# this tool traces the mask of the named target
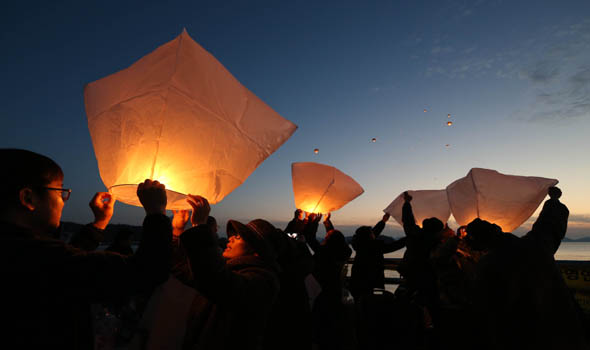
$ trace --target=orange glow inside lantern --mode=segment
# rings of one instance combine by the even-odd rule
[[[314,154],[318,154],[319,153],[319,149],[317,148],[315,149],[314,150]]]
[[[453,123],[450,121],[448,121],[447,124],[447,126],[451,126]]]
[[[196,194],[206,197],[212,205],[217,203],[243,183],[252,172],[293,134],[297,126],[283,118],[234,78],[226,68],[184,31],[178,37],[140,59],[129,67],[87,85],[84,92],[88,126],[103,183],[121,202],[141,207],[136,194],[137,185],[147,179],[157,180],[166,186],[168,198],[167,209],[189,209],[185,194]]]
[[[292,175],[293,189],[296,208],[303,210],[309,213],[328,213],[339,209],[360,195],[364,192],[363,188],[352,178],[334,167],[322,164],[310,162],[292,163]]]

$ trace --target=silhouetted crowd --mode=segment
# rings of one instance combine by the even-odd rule
[[[174,211],[172,219],[166,216],[167,197],[164,184],[149,179],[138,185],[137,195],[146,213],[140,242],[135,252],[131,246],[132,231],[120,231],[107,249],[98,250],[113,213],[115,200],[109,192],[98,192],[89,203],[95,219],[66,242],[59,239],[61,212],[72,191],[63,187],[64,173],[52,159],[33,152],[14,149],[0,149],[2,196],[0,207],[3,290],[2,311],[6,320],[1,337],[7,348],[22,349],[389,349],[588,349],[588,328],[584,316],[563,279],[553,257],[567,231],[568,208],[559,201],[562,192],[554,186],[530,232],[519,238],[492,223],[477,219],[455,231],[435,217],[416,223],[412,209],[412,198],[406,191],[402,213],[405,237],[392,241],[379,238],[390,216],[386,213],[375,226],[360,226],[349,243],[331,221],[331,216],[297,211],[284,230],[261,218],[245,223],[229,220],[224,228],[228,238],[219,238],[217,221],[211,215],[207,199],[197,195],[187,195],[192,211]],[[385,289],[385,254],[405,248],[398,270],[402,279],[394,293]],[[320,223],[325,227],[325,239],[319,240],[317,235]],[[348,279],[348,265],[354,249],[354,258]]]

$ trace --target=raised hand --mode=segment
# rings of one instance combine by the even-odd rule
[[[405,203],[406,202],[410,202],[412,200],[412,196],[410,195],[409,195],[408,191],[405,191],[403,194]]]
[[[211,209],[207,199],[201,196],[188,194],[187,202],[190,204],[193,209],[191,220],[192,225],[194,226],[207,223],[207,219],[209,215]]]
[[[146,179],[144,182],[139,184],[137,188],[137,195],[141,203],[145,210],[147,215],[154,214],[161,214],[165,215],[165,213],[167,202],[167,196],[165,190],[165,185],[161,184],[157,181]]]
[[[390,214],[386,213],[385,213],[382,218],[383,223],[384,222],[387,222],[389,220],[390,216]]]
[[[114,212],[115,196],[107,192],[97,192],[94,196],[89,203],[89,205],[94,215],[95,219],[93,225],[97,228],[101,229],[105,229],[111,219]]]

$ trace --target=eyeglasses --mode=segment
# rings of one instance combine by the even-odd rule
[[[64,202],[68,200],[71,194],[71,189],[60,188],[46,187],[41,187],[48,190],[52,190],[61,191],[61,196]]]

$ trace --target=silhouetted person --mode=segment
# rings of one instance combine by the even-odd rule
[[[296,209],[294,213],[294,217],[293,218],[288,224],[284,231],[286,233],[292,234],[294,233],[300,235],[298,234],[303,234],[303,232],[305,228],[307,222],[306,221],[305,213],[300,209]]]
[[[131,246],[131,237],[133,236],[133,232],[128,229],[122,229],[117,232],[114,238],[113,242],[104,251],[110,251],[118,253],[124,255],[129,256],[134,254],[133,250]]]
[[[62,210],[70,194],[70,190],[62,188],[64,176],[60,167],[49,158],[29,151],[10,149],[0,149],[0,163],[11,166],[0,173],[0,223],[0,272],[3,277],[3,295],[1,307],[4,316],[7,320],[0,333],[4,342],[14,348],[25,349],[47,348],[56,349],[92,349],[94,345],[90,315],[90,303],[110,300],[152,288],[166,279],[168,274],[168,247],[170,243],[170,221],[165,217],[166,195],[163,185],[148,180],[138,186],[138,196],[146,211],[141,246],[133,258],[107,252],[86,252],[53,238],[53,232],[59,227]],[[95,197],[97,206],[95,210],[108,222],[115,200],[107,193],[98,193]]]
[[[436,288],[436,278],[430,262],[430,254],[432,250],[438,242],[439,233],[445,228],[443,224],[438,218],[430,218],[423,220],[422,229],[417,225],[413,214],[411,204],[412,197],[405,191],[404,196],[405,202],[402,208],[402,218],[404,231],[406,235],[406,248],[400,269],[400,273],[404,277],[407,289],[411,294],[415,294],[419,304],[428,307],[431,313],[435,307],[437,297]]]
[[[281,230],[276,228],[266,220],[256,219],[246,225],[261,234],[270,242],[276,253],[278,262],[281,269],[279,273],[280,289],[277,301],[273,306],[269,320],[263,349],[311,349],[312,344],[311,311],[305,284],[305,279],[313,270],[313,258],[305,244],[290,237]]]
[[[402,238],[398,240],[394,240],[387,242],[383,240],[377,239],[383,230],[387,221],[390,218],[389,214],[385,214],[382,219],[372,228],[368,226],[362,226],[357,229],[352,239],[352,246],[355,251],[355,255],[351,273],[351,292],[357,302],[361,295],[371,294],[374,288],[384,289],[385,285],[384,281],[385,277],[384,272],[384,254],[390,253],[405,247],[406,238]]]
[[[189,195],[189,202],[193,208],[191,220],[193,227],[181,234],[180,241],[189,259],[197,295],[192,304],[184,342],[187,348],[206,349],[259,349],[262,345],[268,317],[279,290],[279,281],[277,275],[278,266],[274,258],[275,254],[263,236],[249,227],[231,219],[227,226],[227,233],[230,237],[226,250],[220,253],[216,237],[207,224],[210,208],[206,198]]]
[[[561,190],[557,187],[549,187],[548,192],[550,199],[545,202],[541,211],[530,232],[525,235],[525,238],[538,241],[550,254],[554,255],[558,249],[562,240],[565,236],[567,229],[567,225],[569,214],[568,208],[558,200],[562,194]]]
[[[322,215],[310,214],[304,232],[305,239],[314,253],[314,276],[321,286],[321,292],[315,300],[312,311],[314,327],[314,342],[318,344],[320,349],[340,349],[349,347],[353,344],[347,344],[345,339],[348,334],[343,334],[344,330],[343,324],[353,322],[353,320],[349,320],[342,302],[343,280],[343,269],[352,252],[345,240],[344,236],[339,230],[329,229],[333,225],[327,220],[325,224],[328,231],[324,240],[320,244],[316,237],[318,225]]]
[[[480,339],[487,339],[481,348],[494,349],[587,349],[588,345],[584,337],[585,332],[574,300],[564,281],[550,249],[539,243],[538,237],[534,237],[534,231],[553,236],[553,230],[565,227],[565,222],[544,217],[551,212],[546,211],[541,213],[533,230],[533,238],[529,232],[524,238],[519,238],[509,233],[503,233],[496,225],[477,219],[467,226],[467,240],[473,249],[485,251],[477,266],[477,281],[474,307],[477,317],[474,321],[481,326]],[[561,220],[567,221],[567,216],[561,215]]]

